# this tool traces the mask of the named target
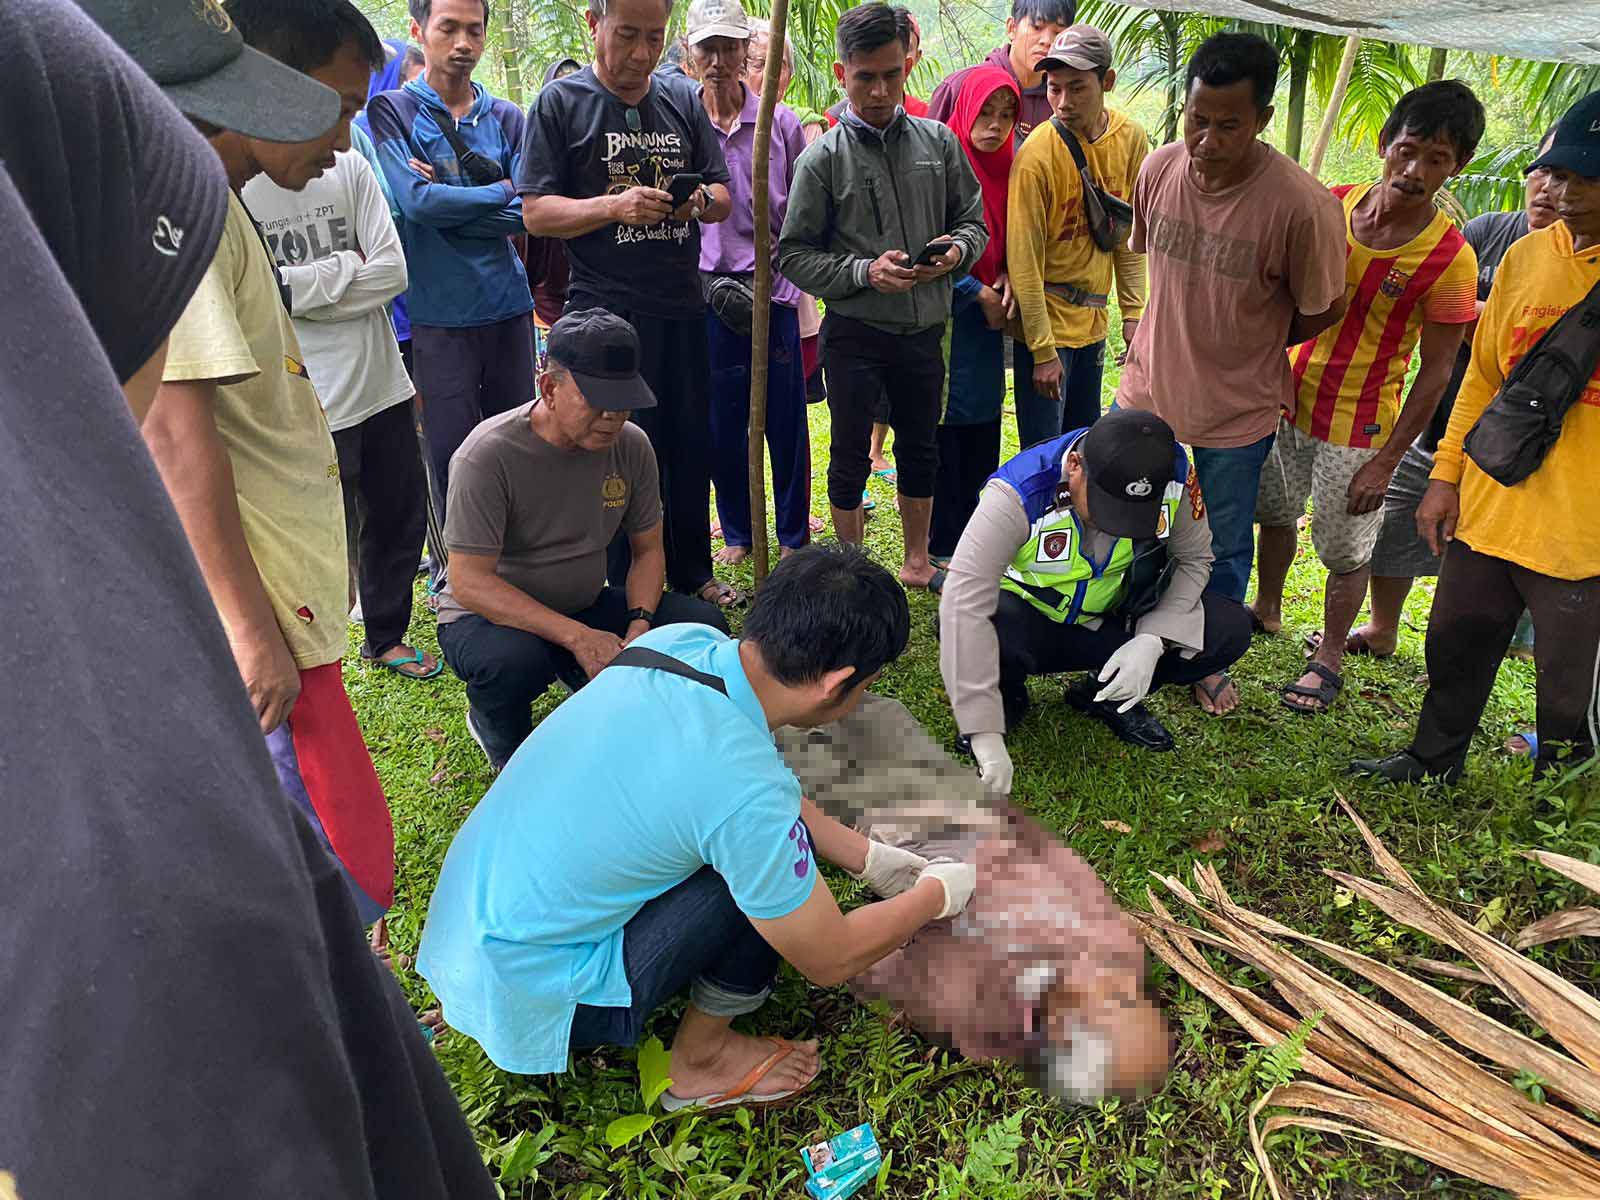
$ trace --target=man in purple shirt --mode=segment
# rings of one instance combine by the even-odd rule
[[[736,563],[748,556],[752,541],[748,467],[748,428],[752,340],[748,299],[740,294],[753,286],[755,259],[753,168],[758,97],[744,83],[751,26],[738,0],[694,0],[687,17],[688,52],[701,83],[700,98],[720,142],[730,175],[731,217],[702,231],[699,265],[708,293],[707,324],[711,369],[712,476],[725,547],[715,555],[718,562]],[[809,456],[805,425],[805,382],[798,322],[799,289],[775,272],[770,312],[767,408],[767,442],[772,464],[778,540],[785,556],[809,541]],[[773,257],[784,218],[795,164],[807,145],[797,116],[780,103],[773,115],[768,183]]]

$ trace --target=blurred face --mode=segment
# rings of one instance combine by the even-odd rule
[[[1002,148],[1011,137],[1017,116],[1018,104],[1016,96],[1007,88],[999,88],[988,97],[976,118],[970,132],[971,141],[975,149],[983,153],[992,153]]]
[[[650,76],[660,59],[665,43],[669,15],[666,0],[610,0],[604,17],[586,13],[595,48],[595,70],[609,89],[623,98],[641,97],[648,91]]]
[[[1525,209],[1531,230],[1543,229],[1560,218],[1549,195],[1549,169],[1542,167],[1528,173],[1525,178]],[[1547,138],[1540,146],[1538,151],[1541,155],[1547,151],[1552,139]]]
[[[1575,237],[1591,244],[1600,238],[1600,178],[1587,178],[1560,166],[1549,169],[1546,194],[1561,220],[1567,224]]]
[[[1422,138],[1405,128],[1392,142],[1380,146],[1383,168],[1381,186],[1387,189],[1406,207],[1422,208],[1432,206],[1434,196],[1447,180],[1459,172],[1467,163],[1460,160],[1454,144],[1447,139]]]
[[[770,41],[766,34],[754,34],[750,40],[747,56],[746,83],[751,90],[759,94],[762,89]],[[785,96],[793,76],[792,65],[785,54],[779,73],[778,96],[780,100]]]
[[[288,190],[297,191],[335,165],[335,151],[349,150],[350,145],[349,128],[351,120],[365,105],[371,66],[361,55],[352,41],[341,46],[329,63],[306,73],[339,93],[341,104],[339,118],[329,131],[314,141],[289,144],[250,140],[250,148],[257,165],[275,183]]]
[[[577,73],[581,68],[577,62],[573,60],[566,60],[557,67],[554,76],[555,79],[561,79]]]
[[[1068,26],[1055,22],[1036,23],[1031,17],[1008,18],[1006,26],[1008,40],[1011,46],[1010,56],[1013,72],[1020,79],[1027,80],[1035,77],[1034,65],[1046,56],[1055,37]]]
[[[1115,73],[1108,70],[1103,82],[1095,71],[1062,67],[1046,72],[1046,93],[1055,116],[1080,138],[1091,138],[1098,133],[1105,110],[1105,94],[1114,83]]]
[[[689,53],[697,69],[697,77],[709,87],[724,93],[737,93],[746,73],[748,44],[745,40],[719,36],[705,39],[689,47]]]
[[[897,41],[891,41],[873,51],[852,55],[848,63],[834,62],[835,79],[842,85],[852,107],[864,121],[877,128],[884,128],[894,119],[895,110],[903,103],[907,60],[904,47]]]
[[[1191,162],[1202,175],[1223,176],[1242,168],[1253,156],[1256,139],[1271,119],[1273,108],[1258,109],[1255,104],[1253,84],[1247,79],[1222,87],[1212,87],[1197,79],[1191,86],[1184,108],[1184,140]]]
[[[540,377],[540,395],[562,437],[578,449],[591,452],[603,452],[614,445],[628,417],[627,412],[612,412],[596,409],[588,403],[575,379],[564,370],[546,370]]]
[[[411,39],[422,47],[427,70],[432,74],[468,78],[485,52],[486,10],[482,0],[434,0],[425,27],[414,20],[411,24]]]
[[[422,72],[424,65],[423,61],[408,60],[402,66],[399,78],[402,85],[415,79]]]

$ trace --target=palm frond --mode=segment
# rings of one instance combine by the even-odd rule
[[[1522,139],[1498,149],[1480,149],[1469,170],[1458,176],[1447,185],[1447,189],[1471,216],[1487,212],[1516,210],[1524,204],[1524,167],[1534,156],[1538,144],[1530,139]]]

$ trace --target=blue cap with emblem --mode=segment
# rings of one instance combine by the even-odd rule
[[[592,308],[565,313],[551,328],[547,342],[548,359],[572,375],[589,406],[604,411],[632,411],[655,407],[658,401],[639,373],[641,353],[637,332],[629,322],[601,308]]]
[[[1157,535],[1167,484],[1172,481],[1177,441],[1170,426],[1152,413],[1116,408],[1100,418],[1076,444],[1087,474],[1089,520],[1099,529],[1114,536],[1148,540]]]

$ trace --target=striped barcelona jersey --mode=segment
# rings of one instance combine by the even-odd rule
[[[1351,225],[1355,207],[1374,185],[1364,184],[1331,189],[1343,200],[1347,237],[1347,314],[1313,341],[1289,349],[1297,396],[1293,422],[1306,434],[1335,445],[1375,449],[1385,444],[1395,424],[1408,365],[1425,321],[1460,325],[1474,320],[1478,265],[1473,250],[1442,210],[1422,233],[1401,248],[1376,252],[1357,241]]]

